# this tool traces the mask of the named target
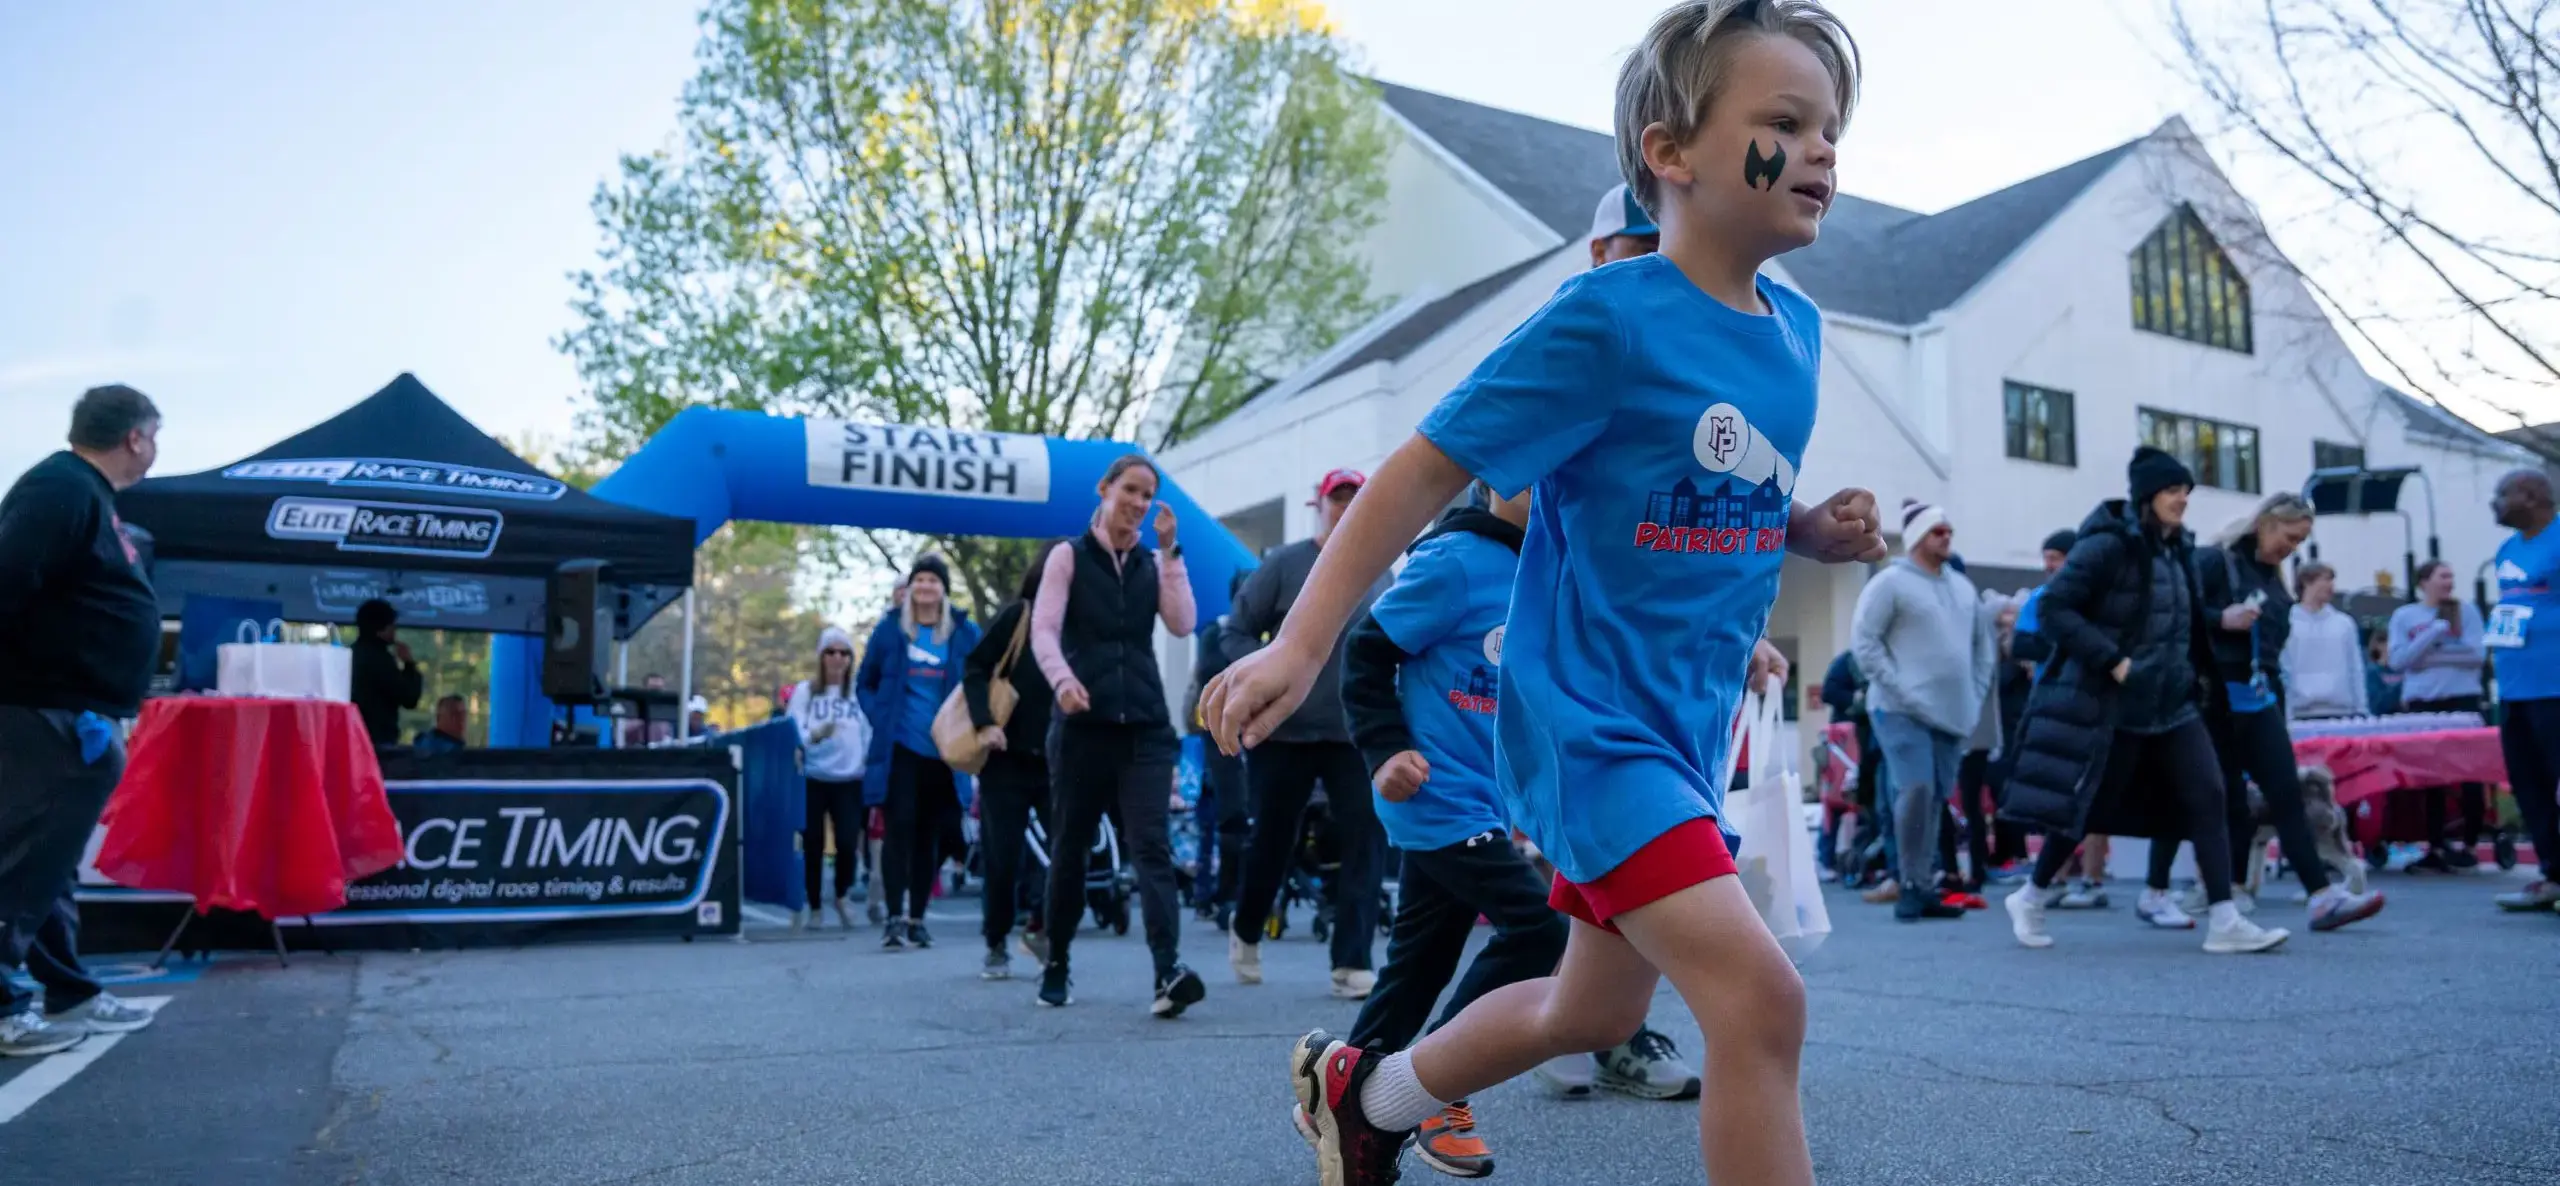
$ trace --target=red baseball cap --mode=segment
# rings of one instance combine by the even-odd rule
[[[1365,485],[1366,478],[1360,471],[1349,469],[1335,469],[1325,474],[1318,482],[1315,496],[1308,505],[1314,505],[1327,499],[1335,490],[1345,487],[1357,488]]]

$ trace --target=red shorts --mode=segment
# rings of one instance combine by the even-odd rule
[[[1618,915],[1644,906],[1687,888],[1738,872],[1716,820],[1702,817],[1685,822],[1654,839],[1607,874],[1588,884],[1576,884],[1557,874],[1548,900],[1551,907],[1586,923],[1619,933],[1611,920]]]

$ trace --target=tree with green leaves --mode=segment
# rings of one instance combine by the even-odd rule
[[[624,456],[685,407],[698,405],[1030,434],[1129,439],[1157,448],[1195,434],[1374,312],[1359,244],[1382,205],[1388,136],[1373,93],[1311,0],[711,0],[674,147],[629,157],[592,203],[604,240],[598,265],[576,275],[578,324],[558,341],[586,383],[585,444],[606,456]],[[1018,541],[938,540],[980,605],[998,601],[1029,555]]]

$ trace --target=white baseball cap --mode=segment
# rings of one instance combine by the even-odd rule
[[[1661,234],[1651,216],[1634,197],[1629,186],[1620,183],[1605,193],[1599,203],[1588,241],[1599,241],[1620,236],[1647,237]]]

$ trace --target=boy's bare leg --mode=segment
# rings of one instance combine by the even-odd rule
[[[1807,1024],[1802,980],[1749,901],[1738,878],[1722,877],[1678,892],[1614,919],[1636,951],[1671,980],[1704,1031],[1707,1053],[1700,1113],[1702,1154],[1710,1181],[1788,1186],[1810,1186],[1813,1178],[1799,1095],[1800,1058]]]
[[[1564,955],[1554,976],[1518,982],[1486,994],[1411,1049],[1412,1069],[1426,1091],[1439,1100],[1463,1099],[1528,1072],[1551,1058],[1603,1049],[1627,1039],[1643,1022],[1660,974],[1623,938],[1575,919]]]

